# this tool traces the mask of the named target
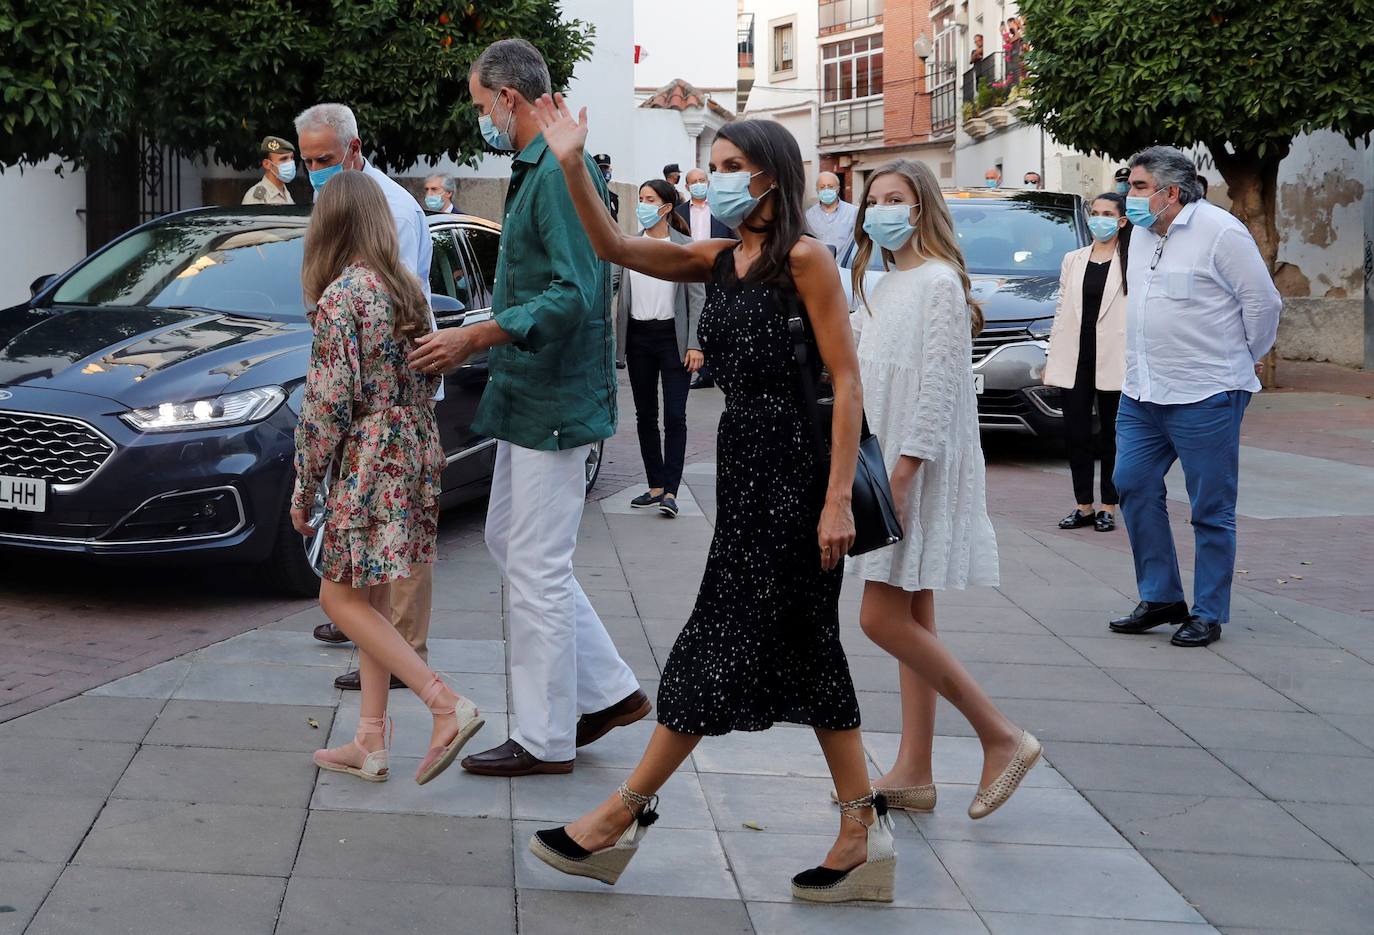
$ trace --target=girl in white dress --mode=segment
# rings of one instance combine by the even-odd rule
[[[985,817],[1006,801],[1041,755],[1038,740],[1009,722],[936,635],[933,591],[998,584],[997,542],[985,505],[985,469],[979,439],[971,357],[971,338],[983,326],[948,211],[933,172],[922,163],[898,159],[872,173],[860,202],[853,287],[861,300],[854,316],[864,397],[871,428],[881,440],[904,538],[899,544],[852,559],[848,570],[865,580],[860,622],[866,635],[899,661],[904,728],[895,765],[873,784],[893,806],[916,811],[933,811],[936,797],[931,761],[937,691],[959,710],[976,730],[985,752],[980,787],[968,811],[971,818]],[[888,271],[869,297],[863,287],[863,272],[876,242]]]

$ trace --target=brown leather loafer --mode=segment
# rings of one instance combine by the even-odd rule
[[[492,749],[465,757],[460,764],[464,770],[477,775],[504,777],[514,777],[538,774],[567,774],[573,771],[575,761],[543,761],[536,758],[515,741],[510,739],[504,743]]]
[[[360,671],[354,670],[337,677],[334,682],[336,688],[347,691],[360,691]],[[390,689],[405,688],[405,683],[393,674],[390,678]]]
[[[580,748],[596,741],[615,728],[629,725],[642,719],[650,713],[652,706],[646,694],[639,689],[613,706],[597,712],[582,715],[577,723],[576,738],[576,746]]]
[[[336,644],[349,642],[349,639],[334,623],[330,622],[317,626],[313,631],[313,635],[316,640],[326,643],[332,644]]]

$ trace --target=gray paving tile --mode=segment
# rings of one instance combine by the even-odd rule
[[[348,665],[352,646],[348,644],[325,644],[306,634],[290,631],[255,630],[243,633],[197,651],[192,656],[194,664],[269,664],[273,665],[342,667]]]
[[[631,775],[628,769],[585,768],[579,765],[571,775],[538,775],[511,779],[513,816],[517,819],[540,822],[542,827],[571,821],[596,807],[615,791]],[[689,770],[680,770],[673,775],[660,791],[659,820],[655,827],[705,829],[715,826],[697,775]]]
[[[987,819],[972,822],[967,816],[966,810],[976,791],[975,785],[947,785],[940,788],[946,802],[933,813],[912,815],[916,824],[927,839],[1084,847],[1125,848],[1130,846],[1114,828],[1076,790],[1038,788],[1023,786],[1003,808]]]
[[[392,755],[389,760],[391,778],[383,783],[368,782],[346,774],[320,771],[311,803],[311,809],[364,812],[424,814],[471,818],[510,819],[510,793],[509,780],[465,774],[456,763],[438,778],[423,786],[417,785],[413,778],[422,758]]]
[[[1268,681],[1296,677],[1374,679],[1374,666],[1350,653],[1336,648],[1301,648],[1258,645],[1250,643],[1229,643],[1224,639],[1209,647],[1238,666]]]
[[[507,681],[504,673],[473,673],[451,672],[441,669],[439,671],[454,690],[468,698],[484,713],[501,713],[508,711],[507,694]],[[392,691],[392,704],[415,705],[425,710],[415,693],[405,690]]]
[[[1351,935],[1367,935],[1374,912],[1374,880],[1348,863],[1160,851],[1151,854],[1152,863],[1215,925],[1278,928],[1310,933],[1347,933]]]
[[[932,748],[932,762],[934,781],[939,785],[952,783],[976,786],[980,778],[982,765],[982,748],[976,738],[966,737],[936,736]],[[875,776],[885,772],[894,763],[900,739],[898,734],[866,732],[864,738],[865,746],[876,768]],[[1068,781],[1043,758],[1022,781],[1025,787],[1072,789]]]
[[[286,881],[265,876],[235,876],[88,867],[68,867],[28,930],[31,935],[89,935],[93,932],[150,935],[184,935],[189,932],[205,935],[271,935]]]
[[[7,790],[0,798],[0,861],[65,862],[69,860],[105,804],[105,796],[73,797],[69,796],[29,795]]]
[[[1204,649],[1183,649],[1171,646],[1169,628],[1162,627],[1150,633],[1139,635],[1115,635],[1100,637],[1067,637],[1066,642],[1094,664],[1104,668],[1130,668],[1163,669],[1174,671],[1240,673],[1240,669],[1208,647]]]
[[[526,888],[519,893],[519,929],[522,935],[562,935],[599,932],[652,933],[656,935],[754,935],[744,903],[734,899],[709,899],[659,896],[655,897],[638,896],[617,892],[612,896],[595,893],[562,892]]]
[[[0,904],[4,904],[0,916],[0,935],[21,935],[66,865],[59,863],[39,863],[0,861]]]
[[[656,727],[651,714],[649,718],[631,725],[613,730],[592,744],[578,749],[576,753],[576,769],[581,770],[585,767],[595,767],[617,769],[631,769],[637,765],[642,757],[651,736]],[[681,769],[691,769],[691,759],[685,761]]]
[[[134,674],[113,681],[86,692],[86,695],[140,698],[165,699],[170,698],[191,667],[191,658],[181,657],[151,667]]]
[[[334,718],[333,708],[323,706],[296,706],[250,703],[169,700],[143,742],[156,745],[268,750],[308,753],[324,745]],[[312,728],[311,719],[320,726]]]
[[[234,702],[248,702],[289,705],[331,705],[337,700],[338,692],[333,685],[333,679],[345,671],[345,666],[294,666],[244,663],[231,666],[199,661],[190,668],[172,696],[177,699]]]
[[[825,834],[835,832],[839,815],[829,798],[833,785],[829,779],[702,773],[700,781],[717,827],[723,831],[741,830],[745,821],[759,823],[772,833],[805,834]]]
[[[506,671],[506,651],[504,640],[440,639],[431,638],[428,642],[429,665],[438,671],[456,673],[491,673],[504,675]]]
[[[1283,692],[1308,709],[1315,712],[1364,716],[1368,718],[1374,714],[1374,679],[1324,678],[1326,677],[1292,675],[1274,682]]]
[[[316,627],[331,621],[317,603],[302,610],[260,628],[267,631],[285,631],[309,633]]]
[[[1008,606],[973,606],[947,605],[943,593],[936,598],[937,629],[941,634],[957,632],[1021,634],[1044,636],[1047,630],[1037,619],[1019,608]]]
[[[868,935],[986,935],[987,930],[975,912],[968,911],[894,908],[878,904],[870,906],[826,906],[780,903],[749,903],[748,910],[757,935],[832,935],[837,932],[862,932]]]
[[[736,732],[722,736],[704,738],[692,754],[697,771],[713,773],[732,773],[783,776],[826,777],[830,774],[814,731],[808,728],[779,726],[763,732]]]
[[[1374,773],[1374,758],[1367,758],[1224,749],[1214,749],[1216,756],[1270,798],[1275,800],[1364,805],[1374,804],[1374,787],[1369,784],[1369,776]]]
[[[0,741],[15,737],[42,737],[60,739],[136,743],[142,740],[162,706],[161,700],[149,699],[80,696],[50,706],[0,725]]]
[[[1340,851],[1349,859],[1359,863],[1374,866],[1374,805],[1358,806],[1287,802],[1282,806],[1297,819]]]
[[[75,864],[140,869],[287,877],[290,873],[306,816],[306,809],[257,806],[112,799],[101,814],[74,859]]]
[[[1153,706],[1166,705],[1185,705],[1212,708],[1235,708],[1274,711],[1298,711],[1300,706],[1249,674],[1212,673],[1202,676],[1197,673],[1159,669],[1127,669],[1109,668],[1104,672],[1141,700]],[[1217,716],[1225,720],[1229,715],[1219,712]]]
[[[750,902],[792,902],[791,880],[797,873],[820,864],[835,841],[834,834],[782,836],[776,833],[739,830],[721,833],[721,838],[743,898]],[[968,904],[931,849],[908,820],[899,815],[894,823],[898,855],[894,907],[970,910]]]
[[[984,912],[979,915],[994,935],[1206,935],[1216,930],[1204,923],[1173,923],[1154,921],[1114,920],[1043,915]]]
[[[975,910],[1185,922],[1204,921],[1147,862],[1134,850],[980,843],[957,841],[934,841],[932,846]]]
[[[1044,742],[1065,740],[1085,742],[1120,743],[1161,746],[1193,746],[1194,742],[1157,712],[1142,704],[1086,704],[1074,702],[1016,699],[1002,699],[999,705],[1003,712],[1022,728],[1030,731]]]
[[[1329,723],[1341,730],[1368,748],[1374,751],[1374,717],[1363,715],[1346,715],[1326,714],[1322,717]]]
[[[512,883],[510,822],[504,820],[336,811],[312,811],[295,865],[295,875],[313,878],[452,885],[509,887]]]
[[[436,618],[452,611],[475,611],[496,614],[502,609],[502,593],[499,579],[492,573],[484,573],[478,576],[442,568],[435,571],[434,582],[432,612]]]
[[[1349,755],[1365,755],[1369,751],[1315,715],[1303,712],[1241,710],[1162,705],[1157,710],[1203,747],[1223,747],[1241,749]]]
[[[1091,791],[1085,795],[1132,844],[1142,850],[1166,850],[1342,861],[1342,856],[1275,803],[1262,799],[1220,798],[1203,794],[1171,794]]]
[[[308,754],[271,751],[247,751],[184,747],[143,746],[133,760],[114,791],[115,797],[185,802],[204,802],[305,808],[308,802],[316,768]]]
[[[656,824],[642,841],[637,854],[616,885],[614,892],[634,895],[737,899],[737,889],[718,836],[714,831],[661,827]],[[521,891],[534,889],[606,894],[609,888],[597,880],[565,875],[554,870],[529,852],[529,840],[536,830],[547,827],[549,823],[517,821],[512,826],[516,884]]]
[[[310,879],[295,875],[289,883],[275,935],[318,935],[323,932],[388,932],[407,933],[436,932],[490,935],[515,932],[515,895],[512,887],[450,885],[442,886],[413,883]]]
[[[965,666],[986,693],[994,699],[1035,699],[1086,702],[1135,703],[1137,699],[1100,670],[1089,666],[1058,666],[969,662]]]
[[[490,641],[501,641],[504,636],[503,622],[499,609],[477,610],[445,609],[435,609],[431,615],[430,639],[456,639]]]
[[[961,662],[992,662],[1071,667],[1089,665],[1089,661],[1058,636],[1047,634],[1034,635],[999,633],[974,633],[953,631],[941,633],[941,639]]]
[[[136,744],[24,737],[6,740],[4,756],[0,756],[0,793],[14,792],[75,797],[105,797],[115,785],[137,750]]]
[[[1199,748],[1172,748],[1104,743],[1079,743],[1059,741],[1045,754],[1077,789],[1090,789],[1168,793],[1186,789],[1222,796],[1260,797],[1261,793],[1206,750]]]

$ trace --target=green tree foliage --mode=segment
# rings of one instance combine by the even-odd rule
[[[1032,119],[1066,145],[1122,159],[1148,145],[1206,146],[1228,184],[1235,214],[1250,228],[1272,268],[1279,240],[1274,219],[1278,167],[1296,135],[1329,128],[1353,141],[1374,131],[1374,0],[1021,0],[1031,79]]]
[[[566,86],[575,64],[590,53],[590,26],[561,18],[557,0],[227,0],[213,4],[193,0],[94,2],[89,0],[42,0],[19,5],[37,8],[11,28],[34,47],[32,74],[41,82],[50,70],[55,43],[43,38],[51,29],[41,24],[59,9],[135,7],[151,26],[126,32],[113,43],[112,57],[126,56],[133,63],[89,95],[94,105],[89,112],[74,112],[72,100],[54,102],[53,124],[95,127],[67,146],[48,146],[44,137],[25,129],[22,110],[6,96],[0,121],[18,115],[18,158],[0,148],[0,162],[35,161],[50,154],[81,162],[90,145],[142,134],[189,157],[208,152],[242,170],[258,162],[257,144],[266,133],[294,138],[293,118],[302,108],[320,101],[343,101],[356,111],[365,148],[381,167],[402,171],[427,155],[469,160],[483,150],[467,85],[468,67],[487,44],[516,35],[530,40],[546,57],[555,87]],[[108,106],[133,99],[137,106]]]
[[[89,150],[107,148],[133,112],[133,88],[138,69],[145,62],[141,41],[147,25],[145,4],[137,0],[92,0],[64,3],[47,0],[0,0],[0,133],[0,165],[35,164],[54,155],[71,161]]]

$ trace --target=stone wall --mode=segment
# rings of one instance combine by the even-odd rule
[[[1364,304],[1362,296],[1350,298],[1285,297],[1276,347],[1283,359],[1329,362],[1357,368],[1364,364]]]

